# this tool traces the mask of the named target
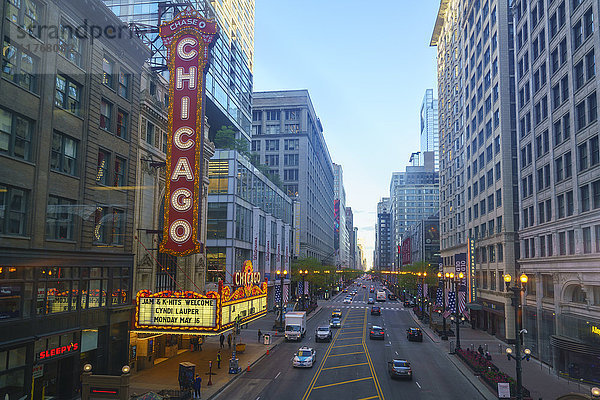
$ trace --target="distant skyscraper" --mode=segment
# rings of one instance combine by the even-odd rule
[[[420,137],[421,153],[428,152],[434,152],[435,156],[435,171],[439,171],[439,142],[438,119],[438,100],[434,98],[433,89],[427,89],[422,103],[420,114]]]
[[[344,267],[348,267],[349,252],[349,236],[346,225],[346,199],[345,190],[343,182],[343,171],[342,166],[334,163],[333,165],[334,169],[334,225],[335,229],[334,234],[334,247],[336,251],[336,265]]]
[[[393,266],[393,261],[392,256],[393,252],[392,237],[392,219],[390,207],[390,198],[382,198],[377,207],[377,222],[375,236],[376,234],[375,255],[373,269],[380,270],[390,270]]]
[[[314,109],[307,90],[288,90],[284,91],[253,92],[253,101],[252,152],[260,156],[261,163],[270,167],[271,174],[280,178],[287,194],[298,199],[300,205],[299,220],[300,257],[313,257],[330,264],[335,263],[334,238],[334,175],[333,164],[324,138],[322,125]]]
[[[348,233],[349,239],[349,250],[348,265],[351,269],[356,267],[355,260],[356,262],[356,238],[354,228],[353,217],[353,213],[351,207],[346,207],[346,228]]]
[[[210,128],[209,138],[214,138],[214,134],[223,125],[230,125],[241,134],[237,136],[250,140],[252,89],[252,76],[254,41],[254,0],[222,0],[218,1],[198,0],[181,1],[137,0],[102,0],[124,22],[137,24],[141,27],[156,27],[159,21],[159,4],[188,3],[206,17],[216,19],[220,30],[218,38],[213,48],[211,62],[206,78],[206,93],[207,97],[206,114]],[[166,7],[166,11],[161,20],[168,21],[182,8]],[[165,63],[158,52],[151,60],[151,64]],[[146,36],[151,40],[159,34],[151,33]],[[161,38],[154,43],[162,47]]]

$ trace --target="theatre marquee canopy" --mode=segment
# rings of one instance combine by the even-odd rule
[[[188,291],[175,292],[171,291],[164,291],[155,293],[145,290],[138,292],[136,298],[135,331],[143,332],[214,334],[230,329],[236,322],[245,323],[265,315],[267,311],[266,307],[267,285],[266,281],[260,282],[258,273],[253,272],[251,261],[245,261],[243,271],[236,273],[235,280],[244,284],[233,289],[219,281],[218,291],[210,291],[205,294]]]

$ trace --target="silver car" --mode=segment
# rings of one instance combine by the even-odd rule
[[[332,333],[329,327],[330,326],[319,326],[316,331],[315,336],[315,340],[316,342],[323,341],[331,341],[332,337]]]

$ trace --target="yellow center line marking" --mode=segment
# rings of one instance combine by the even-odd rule
[[[352,352],[350,353],[334,354],[330,354],[329,357],[340,356],[350,355],[357,354],[366,354],[363,352]]]
[[[310,395],[319,376],[325,364],[327,358],[332,349],[332,346],[337,338],[341,331],[339,331],[334,335],[333,339],[329,345],[327,350],[316,373],[313,377],[305,393],[302,398],[302,400],[307,400]],[[343,323],[349,314],[347,314],[342,321]]]
[[[352,337],[342,338],[338,338],[338,340],[342,340],[357,339],[362,339],[362,336],[357,336],[359,337]]]
[[[327,370],[341,368],[356,366],[364,365],[368,365],[368,363],[366,362],[362,363],[360,363],[345,365],[331,367],[323,368],[323,370]]]
[[[366,400],[377,399],[380,397],[378,396],[374,396],[370,397],[359,399],[360,400]]]
[[[331,348],[338,348],[342,347],[355,346],[362,345],[362,343],[359,343],[355,344],[350,344],[344,345],[334,346]]]
[[[363,335],[362,343],[367,359],[376,388],[378,395],[378,397],[382,400],[384,400],[384,397],[372,362],[367,346],[366,345],[365,338]],[[367,325],[367,311],[365,308],[365,313],[364,328],[366,331]]]
[[[335,386],[354,382],[368,380],[373,379],[373,377],[365,377],[367,378],[362,378],[351,380],[341,382],[330,384],[319,386],[314,387],[314,389],[319,389],[327,387]]]

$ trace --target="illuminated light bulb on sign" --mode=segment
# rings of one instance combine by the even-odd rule
[[[171,224],[170,231],[170,236],[172,240],[178,243],[184,243],[190,238],[191,234],[191,227],[187,221],[183,220],[176,220]]]
[[[186,211],[190,209],[192,205],[192,194],[190,190],[185,188],[181,188],[174,191],[171,197],[171,206],[178,211],[182,212]]]

